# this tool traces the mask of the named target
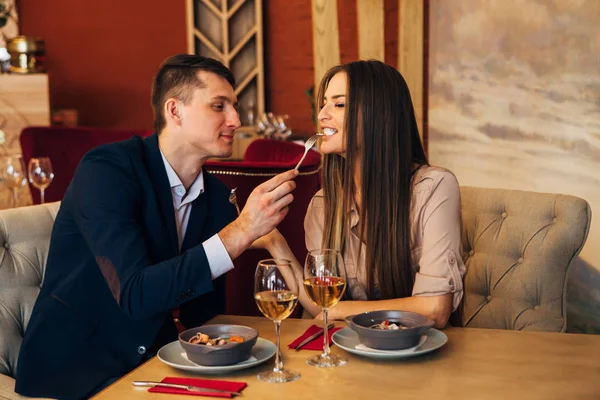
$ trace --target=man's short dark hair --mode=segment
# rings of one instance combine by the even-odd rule
[[[154,115],[154,128],[158,134],[166,127],[166,121],[163,110],[166,100],[170,98],[175,98],[187,105],[191,100],[195,89],[203,87],[203,84],[198,77],[196,72],[201,71],[210,72],[225,78],[234,88],[235,84],[235,79],[231,71],[220,62],[214,59],[197,55],[183,54],[179,54],[168,58],[163,62],[154,78],[152,89],[152,97],[151,101]]]

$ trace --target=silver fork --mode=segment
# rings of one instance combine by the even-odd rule
[[[310,137],[305,143],[305,148],[304,153],[302,157],[295,167],[296,170],[298,170],[301,164],[304,160],[308,152],[314,145],[318,139],[318,138],[324,134],[320,133],[317,133],[317,134]]]
[[[240,214],[240,210],[239,206],[237,202],[237,198],[236,193],[237,187],[233,189],[232,189],[229,196],[229,202],[235,206],[238,215]]]

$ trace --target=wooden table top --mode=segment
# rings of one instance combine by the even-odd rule
[[[413,399],[556,399],[600,399],[600,335],[526,332],[464,328],[450,328],[444,331],[449,339],[447,344],[435,352],[414,358],[390,361],[376,360],[353,355],[333,345],[332,353],[345,355],[349,362],[343,367],[321,369],[305,364],[306,358],[318,353],[314,351],[292,351],[286,345],[303,333],[314,321],[303,319],[289,319],[282,322],[281,338],[284,367],[302,373],[298,381],[282,384],[264,383],[256,378],[257,373],[274,367],[274,357],[259,366],[223,375],[198,375],[167,366],[155,357],[131,372],[97,395],[94,399],[191,399],[185,395],[169,395],[148,393],[147,388],[133,388],[133,380],[161,380],[167,376],[190,377],[248,382],[248,386],[243,391],[243,399],[377,399],[390,398]],[[218,316],[211,323],[242,324],[258,329],[262,337],[275,343],[275,330],[272,321],[262,317]]]

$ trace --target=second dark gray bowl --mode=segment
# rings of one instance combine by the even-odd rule
[[[400,350],[416,346],[420,339],[421,335],[434,325],[433,321],[419,314],[412,312],[396,310],[379,310],[381,311],[368,312],[347,317],[346,321],[349,327],[357,333],[359,337],[359,341],[366,346],[374,349],[385,350]],[[392,322],[398,322],[409,329],[389,330],[382,330],[370,328],[370,326],[383,322],[385,320]]]
[[[207,366],[215,366],[232,365],[247,360],[251,355],[251,351],[257,340],[258,336],[258,330],[246,326],[236,325],[216,324],[214,325],[206,325],[186,330],[179,335],[179,341],[186,353],[189,360],[197,364]],[[231,342],[224,345],[212,346],[188,343],[190,339],[199,332],[209,335],[210,338],[223,337],[228,337],[235,335],[244,338],[244,342],[239,343]]]

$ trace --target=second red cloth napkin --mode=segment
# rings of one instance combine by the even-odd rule
[[[298,344],[311,335],[315,333],[323,327],[312,324],[303,334],[287,346],[292,349]],[[321,335],[311,341],[299,349],[306,350],[315,350],[319,351],[323,349],[323,336]],[[332,342],[332,336],[337,330],[343,329],[340,327],[334,327],[328,331],[329,343],[331,346]]]
[[[166,377],[160,382],[187,385],[198,386],[208,388],[224,390],[234,392],[238,392],[244,389],[248,385],[244,382],[238,382],[218,380],[207,380],[192,378]],[[190,395],[205,396],[229,398],[233,398],[234,397],[226,393],[204,392],[198,392],[172,388],[160,387],[154,387],[149,389],[149,392],[158,393],[166,393]]]

